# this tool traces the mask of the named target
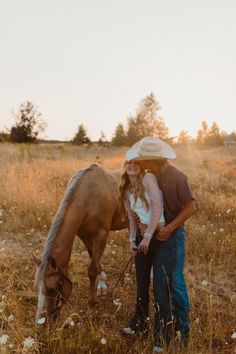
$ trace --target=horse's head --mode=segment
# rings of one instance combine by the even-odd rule
[[[34,256],[34,260],[38,267],[36,274],[36,281],[38,293],[38,304],[36,316],[36,322],[40,324],[40,320],[43,316],[45,314],[48,319],[54,321],[59,318],[61,308],[65,302],[69,299],[72,289],[72,283],[70,279],[66,276],[57,264],[56,260],[51,256],[47,260],[46,271],[41,274],[42,268],[42,263],[39,259]]]

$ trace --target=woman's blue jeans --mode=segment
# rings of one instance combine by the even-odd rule
[[[188,293],[184,276],[184,269],[185,251],[186,233],[184,227],[180,227],[173,232],[171,236],[173,240],[174,244],[174,261],[171,272],[171,286],[172,300],[174,309],[174,313],[176,320],[176,330],[180,330],[182,338],[184,338],[188,336],[190,328],[189,319],[189,310],[190,306]]]
[[[161,336],[168,340],[168,332],[167,323],[172,322],[172,313],[170,289],[170,284],[169,282],[171,274],[171,270],[173,265],[173,254],[174,256],[173,242],[172,238],[162,242],[153,237],[150,242],[148,252],[145,256],[141,251],[135,257],[137,291],[136,314],[144,318],[149,316],[149,296],[150,274],[151,268],[153,265],[153,286],[155,302],[155,312],[154,335],[156,340],[159,340]],[[141,242],[142,238],[138,233],[135,240],[137,245]]]

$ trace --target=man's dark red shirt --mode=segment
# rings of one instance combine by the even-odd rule
[[[161,167],[160,172],[157,176],[158,185],[162,192],[164,201],[164,213],[165,219],[167,224],[174,220],[181,210],[183,209],[184,205],[190,201],[195,200],[194,196],[188,183],[188,179],[186,175],[180,170],[166,162],[164,166]]]

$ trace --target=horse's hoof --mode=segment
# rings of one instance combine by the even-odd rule
[[[97,288],[97,292],[96,292],[98,297],[105,296],[107,293],[107,286],[105,285],[101,286],[98,286]]]

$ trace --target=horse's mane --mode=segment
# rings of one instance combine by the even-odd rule
[[[47,274],[48,259],[51,253],[52,249],[53,243],[55,239],[62,222],[64,213],[67,206],[79,181],[84,174],[88,171],[96,169],[99,165],[93,164],[87,168],[81,169],[75,173],[69,182],[63,199],[53,219],[51,227],[47,237],[43,255],[42,263],[40,265],[36,273],[35,280],[35,284],[38,289],[38,287],[40,282]]]

